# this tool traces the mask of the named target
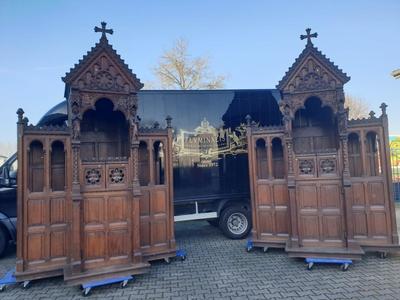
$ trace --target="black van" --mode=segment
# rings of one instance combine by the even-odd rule
[[[174,196],[175,221],[200,220],[207,220],[213,225],[218,226],[227,237],[235,239],[245,237],[251,229],[251,217],[247,149],[247,143],[245,131],[246,116],[250,115],[253,121],[263,126],[281,125],[282,117],[279,108],[280,94],[278,90],[196,90],[189,91],[179,90],[146,90],[138,92],[140,127],[150,127],[157,123],[163,125],[167,115],[171,115],[174,132],[173,154]],[[43,116],[37,125],[61,125],[67,121],[67,102],[63,101],[54,107]],[[0,182],[4,182],[9,190],[15,183],[15,168],[10,168],[11,158],[2,169]],[[15,187],[13,201],[15,207]],[[4,201],[0,193],[0,203]],[[13,156],[14,162],[17,156]]]
[[[3,255],[10,241],[15,242],[16,240],[16,220],[17,210],[16,199],[17,169],[17,165],[16,154],[14,154],[3,163],[0,167],[0,257]]]

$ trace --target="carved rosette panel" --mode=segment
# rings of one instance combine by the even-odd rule
[[[96,185],[100,184],[101,176],[101,171],[100,169],[92,168],[90,169],[85,170],[85,181],[87,185]]]
[[[301,159],[303,160],[299,160],[299,174],[302,175],[313,175],[314,173],[314,161],[309,159]]]
[[[81,89],[94,90],[114,91],[123,92],[130,92],[131,88],[127,80],[122,75],[118,70],[117,66],[107,57],[107,55],[103,54],[87,69],[85,73],[78,78],[74,83],[74,87]]]
[[[125,172],[126,174],[125,168],[116,167],[118,168],[113,168],[109,170],[109,182],[112,184],[121,184],[125,182]]]
[[[328,174],[332,174],[336,173],[336,159],[332,158],[328,158],[330,159],[324,159],[320,160],[320,173],[324,175]]]

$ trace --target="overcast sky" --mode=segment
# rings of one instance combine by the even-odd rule
[[[226,88],[232,89],[247,88],[274,88],[306,44],[298,38],[308,26],[320,36],[313,43],[328,57],[352,78],[345,88],[346,92],[366,100],[371,108],[379,112],[379,104],[384,100],[388,105],[391,134],[400,134],[400,80],[396,80],[389,74],[395,69],[400,68],[400,1],[217,1],[99,1],[10,1],[0,0],[0,118],[1,122],[0,142],[14,143],[16,136],[16,109],[22,107],[31,121],[35,124],[47,110],[63,100],[64,86],[60,78],[99,40],[99,34],[93,32],[93,27],[104,20],[115,32],[108,40],[143,82],[153,80],[152,70],[163,50],[170,47],[176,38],[183,37],[189,40],[192,55],[209,55],[214,73],[227,75]]]

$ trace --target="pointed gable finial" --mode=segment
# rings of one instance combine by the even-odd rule
[[[311,38],[316,38],[318,37],[318,33],[316,32],[311,34],[311,28],[307,28],[306,31],[306,35],[300,35],[300,39],[302,40],[307,38],[307,46],[312,44]]]
[[[102,33],[101,40],[107,40],[106,33],[111,34],[113,34],[113,29],[106,29],[106,27],[107,23],[103,21],[102,23],[101,21],[101,28],[100,28],[97,26],[94,27],[94,31],[96,32],[100,32]]]

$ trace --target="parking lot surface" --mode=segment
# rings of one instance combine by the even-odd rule
[[[89,299],[253,299],[342,299],[346,298],[361,299],[400,299],[400,256],[390,256],[385,259],[378,258],[375,254],[367,254],[362,261],[356,263],[346,272],[341,272],[338,265],[316,265],[312,271],[307,271],[303,260],[289,258],[283,250],[272,250],[266,253],[256,249],[249,253],[245,252],[246,240],[230,240],[224,237],[217,228],[213,227],[203,220],[196,222],[185,222],[176,224],[176,238],[179,247],[187,251],[188,257],[186,261],[174,261],[167,265],[162,261],[153,263],[150,273],[136,277],[136,280],[123,289],[116,284],[93,289]],[[29,289],[25,290],[18,286],[9,286],[5,292],[0,294],[0,299],[74,299],[83,298],[78,286],[72,287],[66,286],[61,277],[32,282]],[[15,248],[11,247],[6,256],[0,260],[0,276],[15,264]]]

